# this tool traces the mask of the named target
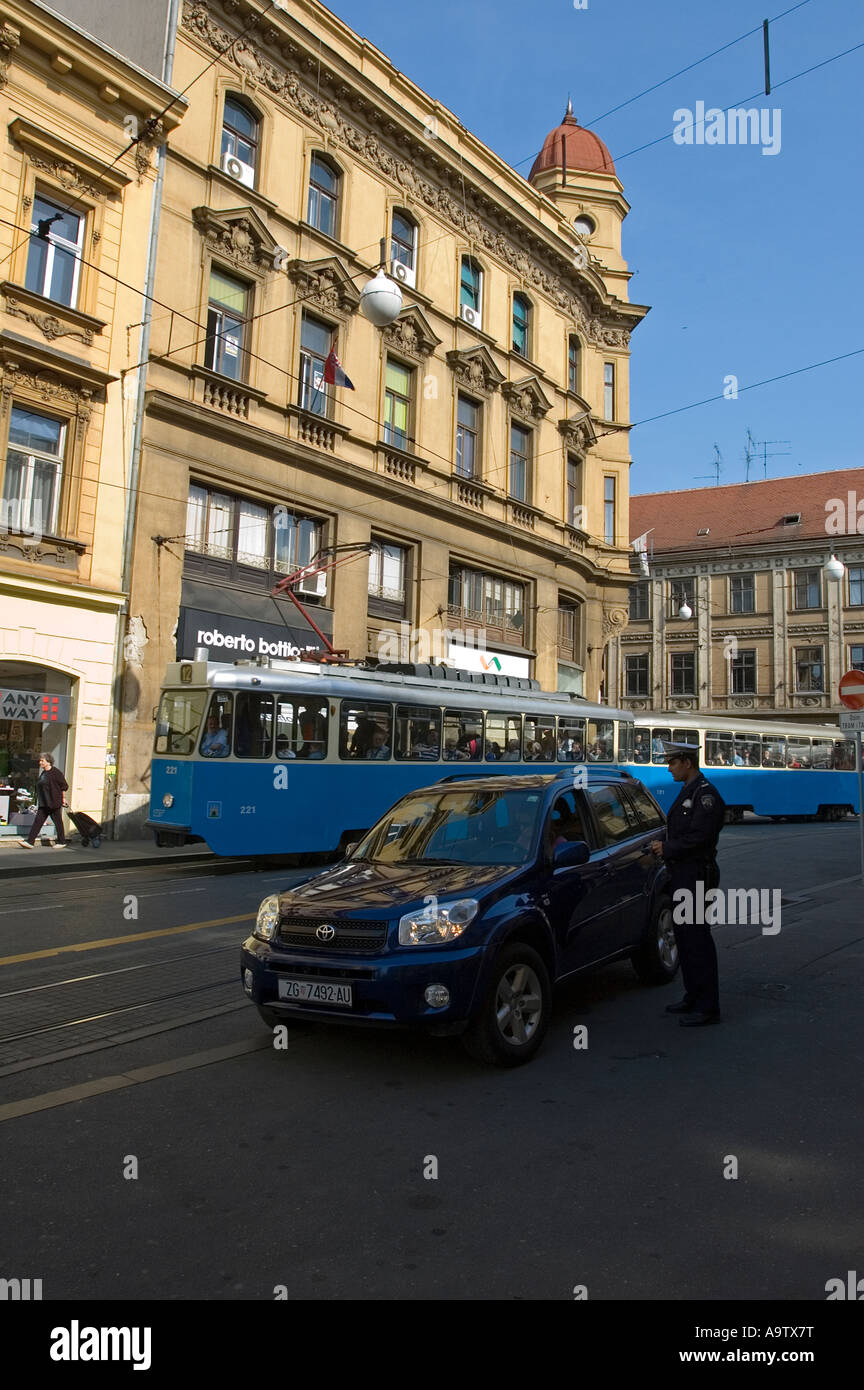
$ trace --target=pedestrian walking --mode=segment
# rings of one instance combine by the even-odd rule
[[[36,812],[35,819],[27,840],[22,842],[32,848],[46,820],[50,817],[56,829],[58,847],[66,847],[66,842],[62,816],[62,807],[66,805],[65,793],[68,789],[68,785],[60,770],[54,764],[54,757],[49,754],[43,754],[39,760],[40,771],[37,781]]]
[[[677,890],[685,889],[689,894],[689,910],[683,915],[690,920],[674,924],[685,994],[680,1003],[668,1005],[666,1012],[681,1014],[681,1026],[701,1026],[720,1022],[718,967],[716,949],[709,926],[704,920],[704,895],[719,884],[719,872],[716,860],[717,842],[725,820],[725,803],[716,788],[700,771],[698,746],[664,741],[664,752],[672,778],[683,785],[668,814],[666,841],[652,841],[651,848],[657,857],[662,857],[668,869],[673,901]],[[697,894],[700,881],[703,885],[703,894]]]

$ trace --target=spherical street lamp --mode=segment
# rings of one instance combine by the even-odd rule
[[[843,579],[845,572],[845,565],[832,554],[830,558],[823,567],[823,573],[826,578],[833,581],[838,582]]]
[[[381,328],[393,323],[401,312],[403,303],[401,290],[397,282],[380,269],[375,276],[363,289],[360,296],[360,308],[365,317],[375,326]]]
[[[683,620],[689,620],[692,616],[692,610],[686,601],[683,601],[678,610],[678,617]]]

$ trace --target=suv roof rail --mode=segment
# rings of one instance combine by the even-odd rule
[[[626,779],[632,779],[634,775],[627,770],[615,764],[597,764],[575,763],[567,767],[559,768],[554,775],[558,778],[572,778],[573,772],[577,767],[583,767],[589,774]]]

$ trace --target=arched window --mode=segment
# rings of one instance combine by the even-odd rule
[[[392,216],[390,256],[396,276],[412,286],[415,285],[418,230],[415,222],[402,210],[394,210]],[[404,267],[401,273],[399,267]]]
[[[512,350],[525,357],[529,357],[530,315],[530,304],[526,297],[520,294],[514,294],[513,299],[512,326]]]
[[[577,335],[571,334],[568,339],[568,390],[575,394],[580,394],[581,376],[581,344]]]
[[[314,154],[311,161],[307,221],[314,227],[332,237],[337,237],[341,176],[334,166],[320,154]]]
[[[245,103],[232,94],[228,94],[224,102],[221,153],[221,168],[248,186],[254,186],[258,168],[260,122]]]
[[[479,313],[481,307],[482,289],[482,270],[478,263],[470,256],[463,256],[461,263],[460,294],[460,305]]]

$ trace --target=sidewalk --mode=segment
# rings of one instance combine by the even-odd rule
[[[69,841],[67,848],[45,847],[38,843],[31,849],[20,846],[16,839],[4,837],[0,839],[0,878],[28,876],[83,870],[97,871],[101,867],[108,869],[155,866],[176,863],[223,862],[202,843],[162,849],[157,848],[152,838],[138,840],[118,841],[103,840],[99,848],[83,847],[77,838]]]

